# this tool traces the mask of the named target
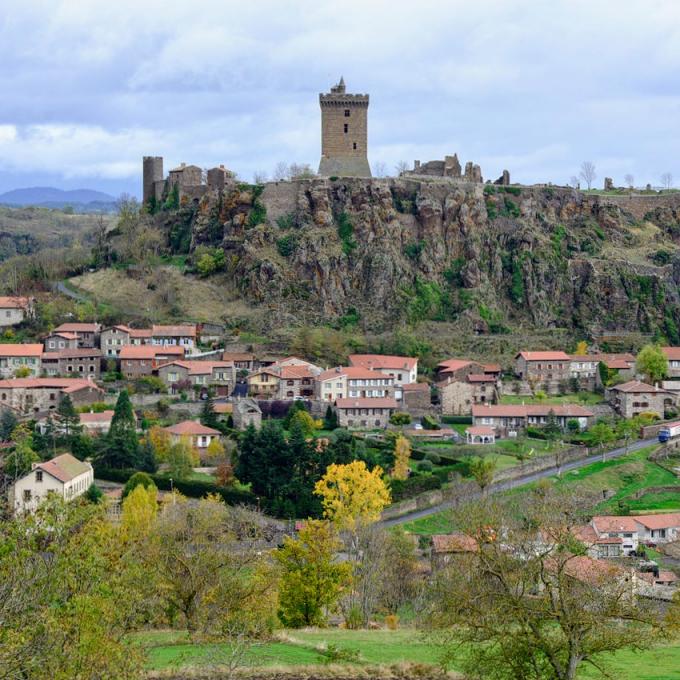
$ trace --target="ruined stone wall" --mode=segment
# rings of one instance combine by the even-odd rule
[[[630,214],[636,219],[641,221],[650,213],[662,206],[670,209],[680,210],[680,192],[666,194],[650,195],[628,194],[630,195],[594,195],[592,199],[597,204],[614,206]]]

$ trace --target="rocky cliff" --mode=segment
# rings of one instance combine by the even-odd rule
[[[249,301],[269,306],[277,314],[286,314],[308,321],[360,322],[366,328],[379,329],[427,319],[455,322],[463,331],[500,334],[516,328],[566,328],[583,335],[625,330],[664,335],[672,342],[680,342],[680,193],[651,196],[588,195],[565,188],[521,187],[455,183],[449,180],[408,178],[375,180],[330,178],[273,183],[257,186],[234,184],[219,194],[207,194],[193,201],[188,197],[179,213],[157,217],[172,239],[185,229],[185,246],[194,251],[204,245],[224,249],[228,275]]]

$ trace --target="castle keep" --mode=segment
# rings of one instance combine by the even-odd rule
[[[367,157],[367,113],[370,97],[366,94],[347,94],[343,77],[339,83],[331,88],[331,92],[319,95],[322,124],[322,152],[318,175],[327,176],[345,176],[372,177]]]

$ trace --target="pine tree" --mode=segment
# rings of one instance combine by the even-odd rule
[[[218,416],[214,408],[214,401],[211,393],[209,392],[204,402],[203,403],[200,415],[200,421],[204,426],[213,428],[214,429],[219,429],[219,423]]]
[[[139,442],[136,431],[135,419],[128,393],[124,389],[119,395],[114,411],[109,432],[100,455],[100,463],[107,467],[116,468],[136,468],[140,461]]]
[[[81,424],[79,415],[76,410],[70,397],[67,393],[62,399],[59,404],[56,411],[55,422],[56,429],[59,435],[59,438],[70,442],[76,437],[82,434],[83,429]]]
[[[9,409],[3,409],[0,413],[0,438],[3,442],[9,440],[12,432],[17,425],[18,421],[13,411]]]
[[[329,430],[335,430],[338,426],[338,422],[337,413],[329,403],[326,410],[324,420],[324,429]]]

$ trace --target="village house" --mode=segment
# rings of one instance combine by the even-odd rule
[[[0,407],[7,407],[24,414],[43,411],[55,410],[65,394],[69,395],[75,406],[90,404],[101,399],[103,392],[92,380],[81,378],[52,378],[40,377],[38,378],[17,378],[0,381]]]
[[[316,378],[315,394],[317,399],[331,402],[341,398],[356,397],[366,398],[371,397],[388,397],[394,395],[394,377],[386,376],[384,373],[359,366],[351,366],[349,367],[336,367],[322,372]]]
[[[394,386],[399,387],[405,384],[413,383],[417,382],[417,378],[418,358],[404,357],[389,355],[361,354],[353,354],[349,356],[349,362],[350,366],[359,366],[380,372],[394,379]],[[397,396],[400,400],[401,395]]]
[[[233,410],[232,414],[233,422],[235,428],[242,431],[252,426],[256,429],[261,428],[262,412],[258,404],[255,400],[248,398],[236,400],[233,405]]]
[[[413,383],[402,386],[402,401],[400,405],[407,411],[423,411],[431,409],[431,389],[429,383]]]
[[[266,368],[262,368],[247,377],[248,391],[249,396],[265,399],[270,399],[277,398],[279,393],[279,385],[280,377],[277,369]]]
[[[130,329],[124,325],[120,324],[105,328],[101,331],[100,338],[100,347],[103,353],[107,357],[118,357],[122,348],[131,344],[130,339]]]
[[[498,390],[497,379],[491,374],[469,374],[462,378],[448,377],[436,385],[438,389],[442,413],[444,415],[471,415],[473,405],[477,404],[494,403],[498,402]]]
[[[572,404],[540,405],[535,404],[529,405],[481,404],[472,406],[473,426],[483,425],[493,427],[497,437],[506,436],[510,433],[524,430],[529,426],[541,427],[547,424],[552,415],[561,429],[566,430],[569,420],[575,420],[581,430],[587,428],[594,415],[592,411],[579,405]]]
[[[189,387],[196,389],[204,393],[210,391],[217,396],[230,396],[235,383],[235,368],[233,362],[225,361],[178,360],[158,366],[158,376],[170,390],[173,394],[185,390]]]
[[[473,445],[478,444],[487,445],[491,445],[495,444],[496,437],[494,427],[481,425],[479,426],[470,426],[465,429],[466,443]]]
[[[515,357],[515,364],[514,371],[516,376],[530,385],[535,386],[550,392],[557,391],[560,385],[568,382],[570,375],[570,358],[564,351],[521,351]]]
[[[18,325],[22,323],[28,318],[32,317],[34,313],[33,308],[33,300],[27,297],[7,296],[0,296],[0,327],[8,327]]]
[[[221,436],[221,431],[208,427],[196,421],[187,420],[179,423],[162,429],[170,436],[170,440],[173,445],[183,440],[187,440],[193,448],[197,450],[200,454],[204,454],[213,440],[219,440]]]
[[[639,546],[643,545],[664,543],[677,541],[680,537],[680,513],[654,514],[626,516],[594,516],[588,528],[592,530],[592,535],[588,535],[587,531],[583,532],[581,540],[588,545],[593,545],[598,557],[616,557],[638,551]]]
[[[171,346],[178,346],[184,348],[186,355],[193,354],[196,350],[197,329],[195,324],[187,324],[185,325],[153,325],[151,331],[151,344],[164,347]]]
[[[570,378],[578,381],[579,389],[591,391],[603,385],[600,372],[600,363],[604,364],[610,374],[615,374],[625,378],[633,378],[635,374],[635,357],[631,354],[626,353],[612,354],[601,354],[575,355],[570,355]]]
[[[279,386],[278,399],[293,399],[297,398],[310,399],[314,397],[315,375],[310,369],[308,365],[287,364],[282,366],[278,369],[279,375]]]
[[[339,426],[354,429],[370,429],[379,428],[384,429],[388,425],[390,417],[398,407],[396,400],[392,398],[347,398],[336,400],[335,404]]]
[[[437,364],[437,375],[440,382],[445,380],[458,381],[463,381],[471,374],[485,374],[485,365],[478,362],[465,359],[450,359]]]
[[[605,398],[619,415],[625,418],[632,418],[643,413],[655,413],[660,419],[664,418],[665,410],[674,406],[676,402],[676,396],[672,393],[651,385],[636,380],[632,380],[622,384],[613,386],[605,390]]]
[[[101,350],[95,349],[79,348],[81,349],[68,349],[43,353],[41,359],[43,372],[49,376],[63,376],[70,377],[74,375],[83,376],[89,376],[95,379],[99,379],[101,371]]]
[[[255,370],[256,364],[256,359],[255,354],[246,352],[231,352],[225,351],[222,355],[222,361],[232,361],[236,369],[250,371]]]
[[[80,423],[85,433],[96,436],[108,434],[114,413],[112,409],[98,412],[85,412],[79,414]]]
[[[665,513],[663,514],[637,515],[632,517],[637,525],[637,534],[639,542],[645,544],[654,544],[676,542],[680,537],[680,513]]]
[[[680,347],[665,346],[661,348],[668,361],[668,378],[675,379],[680,379]]]
[[[29,369],[31,375],[36,376],[40,374],[41,366],[42,344],[0,344],[0,377],[5,378],[14,377],[17,370],[23,368]]]
[[[133,380],[145,376],[151,375],[160,365],[174,360],[183,358],[184,354],[184,348],[176,346],[161,347],[150,345],[137,346],[129,345],[122,348],[119,355],[120,361],[120,370],[126,379]]]
[[[101,325],[97,323],[63,323],[54,330],[55,333],[74,333],[77,337],[77,347],[84,348],[92,348],[99,347],[99,337],[101,329]]]
[[[78,336],[76,333],[63,331],[54,331],[45,338],[44,345],[44,352],[55,352],[62,351],[66,349],[76,349],[79,347]]]
[[[10,490],[9,499],[10,505],[15,513],[20,514],[35,511],[43,500],[50,494],[54,494],[68,501],[72,500],[86,493],[95,480],[91,463],[80,461],[70,454],[66,453],[45,462],[34,463],[31,470],[28,474],[16,481]]]
[[[440,570],[450,565],[463,556],[477,552],[479,548],[477,541],[473,538],[461,532],[456,532],[449,534],[433,535],[431,539],[431,549],[430,553],[432,572]]]

